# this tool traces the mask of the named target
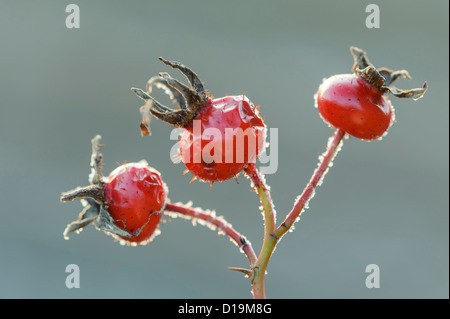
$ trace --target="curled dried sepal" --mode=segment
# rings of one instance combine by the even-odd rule
[[[149,135],[150,129],[150,118],[149,114],[153,115],[153,116],[177,127],[183,127],[187,125],[187,123],[183,123],[188,119],[192,120],[195,115],[189,115],[188,111],[184,109],[172,110],[161,104],[159,102],[142,90],[137,88],[130,89],[139,97],[146,102],[144,106],[141,107],[140,111],[143,117],[143,118],[140,124],[141,132],[142,135]]]
[[[386,90],[390,92],[397,97],[402,98],[411,98],[414,100],[416,100],[422,97],[426,91],[428,87],[426,82],[425,81],[422,87],[423,88],[418,88],[406,90],[399,89],[395,87],[385,87]]]
[[[150,127],[150,123],[152,114],[156,117],[161,118],[161,109],[164,114],[167,111],[171,112],[172,110],[167,108],[162,110],[162,105],[154,101],[149,95],[152,91],[152,87],[155,86],[160,89],[163,89],[164,91],[179,109],[186,109],[186,101],[183,95],[177,90],[170,86],[164,78],[160,76],[156,76],[149,79],[146,86],[146,93],[139,89],[131,88],[139,97],[145,101],[145,105],[141,106],[140,111],[142,118],[140,125],[140,129],[142,136],[151,135]]]
[[[93,223],[97,217],[99,213],[100,205],[92,199],[83,199],[81,202],[85,207],[79,215],[78,219],[68,224],[65,229],[63,235],[66,240],[70,239],[69,238],[69,234],[73,232],[79,233],[87,226]]]
[[[104,199],[105,197],[103,187],[96,185],[92,185],[85,187],[79,187],[73,190],[61,194],[60,202],[66,202],[78,199],[82,200],[82,203],[85,207],[79,215],[78,219],[68,224],[64,232],[64,238],[68,239],[70,233],[75,232],[80,233],[84,227],[94,223],[97,229],[119,236],[126,237],[135,237],[141,232],[142,227],[137,230],[136,232],[130,233],[126,230],[118,227],[114,222],[114,220],[107,211],[107,205]]]
[[[171,77],[168,73],[162,72],[157,76],[150,78],[146,86],[146,92],[140,89],[134,88],[130,89],[139,97],[146,102],[140,109],[142,120],[140,124],[141,135],[150,135],[150,121],[151,115],[176,127],[185,127],[191,123],[200,107],[205,103],[208,98],[205,92],[204,86],[196,74],[190,69],[181,63],[158,58],[165,64],[181,71],[189,81],[190,87]],[[160,103],[150,95],[152,91],[152,86],[162,89],[170,98],[179,109],[172,109]]]
[[[191,85],[191,86],[197,93],[201,95],[205,95],[205,90],[203,85],[201,81],[195,72],[194,72],[189,68],[182,64],[182,63],[174,61],[169,61],[161,57],[157,58],[167,65],[171,66],[172,68],[179,69],[188,80]]]
[[[164,93],[168,95],[170,99],[174,102],[175,105],[178,104],[178,108],[185,109],[186,107],[186,101],[183,95],[177,90],[171,87],[168,83],[163,77],[159,76],[155,76],[155,77],[150,78],[146,86],[146,90],[149,94],[152,93],[153,86],[160,89],[164,90]]]
[[[389,92],[400,98],[410,98],[417,100],[423,96],[427,89],[427,84],[425,81],[422,87],[408,90],[404,90],[391,86],[399,77],[403,77],[409,80],[412,79],[407,70],[402,70],[394,71],[387,68],[379,68],[378,70],[372,65],[367,57],[367,53],[360,49],[352,46],[350,49],[354,59],[354,64],[351,70],[363,78],[372,85],[384,92]]]
[[[119,228],[114,222],[114,220],[105,208],[105,206],[100,206],[100,210],[98,216],[94,221],[95,225],[98,229],[118,236],[125,237],[129,238],[137,236],[146,224],[145,224],[134,232],[131,233],[124,229]]]

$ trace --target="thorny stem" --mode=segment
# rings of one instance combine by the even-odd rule
[[[330,139],[325,153],[322,157],[318,166],[304,190],[301,196],[298,197],[291,212],[287,215],[286,219],[275,229],[275,211],[272,202],[269,188],[253,164],[249,165],[246,172],[259,196],[262,204],[265,221],[265,232],[263,245],[256,264],[253,268],[254,273],[252,283],[253,294],[255,299],[266,298],[264,283],[265,275],[268,262],[278,242],[292,226],[303,210],[305,206],[314,195],[316,188],[323,179],[342,144],[342,141],[346,133],[338,128]]]
[[[323,179],[340,148],[342,145],[342,141],[346,133],[342,129],[337,129],[334,134],[330,139],[325,153],[321,159],[319,165],[313,174],[309,182],[305,188],[301,196],[296,201],[293,208],[284,221],[275,231],[275,236],[279,239],[287,232],[302,212],[305,206],[314,195],[316,187]]]
[[[211,224],[224,233],[240,248],[247,257],[249,261],[251,266],[255,265],[257,258],[255,253],[250,242],[246,238],[233,228],[231,224],[230,224],[221,217],[199,209],[200,208],[194,208],[178,203],[167,203],[165,209],[166,212],[173,212],[190,218],[203,220],[209,224]],[[231,268],[229,269],[241,271],[245,273],[251,277],[251,271],[240,268]]]
[[[253,275],[251,283],[252,283],[253,295],[255,299],[264,299],[266,298],[265,294],[264,281],[267,264],[270,258],[271,253],[276,245],[277,239],[272,235],[275,228],[276,214],[272,200],[269,187],[266,183],[263,176],[257,170],[254,163],[251,163],[245,170],[246,173],[251,180],[254,188],[259,196],[262,206],[263,211],[265,228],[263,245],[259,256],[255,266],[253,268]]]

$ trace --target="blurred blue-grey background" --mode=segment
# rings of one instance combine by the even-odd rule
[[[329,173],[295,230],[282,239],[269,264],[265,290],[270,298],[448,298],[449,278],[449,174],[448,167],[449,99],[448,82],[449,30],[448,1],[379,1],[381,28],[368,30],[365,25],[367,1],[76,1],[81,13],[80,29],[67,29],[65,25],[67,1],[0,1],[0,298],[251,298],[250,283],[241,274],[227,270],[227,266],[248,267],[248,261],[227,238],[179,219],[162,224],[162,234],[146,247],[124,247],[92,226],[64,241],[62,234],[66,224],[75,219],[82,207],[79,203],[60,204],[59,193],[87,183],[90,157],[90,139],[97,134],[103,135],[106,174],[120,163],[146,159],[164,175],[172,201],[194,201],[194,205],[216,210],[248,238],[259,253],[264,229],[257,196],[249,190],[249,181],[243,177],[215,185],[210,192],[208,183],[189,183],[191,175],[183,176],[184,166],[172,164],[168,155],[174,142],[169,139],[170,127],[154,119],[151,137],[141,137],[138,126],[142,102],[129,90],[133,86],[144,88],[147,79],[164,70],[178,78],[183,77],[157,60],[158,56],[180,61],[193,68],[216,97],[245,93],[260,109],[269,127],[278,128],[279,137],[278,172],[267,177],[278,214],[278,221],[282,220],[309,179],[331,132],[314,109],[313,96],[323,78],[338,73],[349,73],[353,62],[348,48],[352,45],[365,49],[375,66],[409,70],[413,81],[398,80],[399,88],[419,87],[426,79],[430,87],[424,98],[417,101],[392,98],[398,121],[382,141],[364,142],[353,138],[346,140]],[[67,264],[80,266],[80,289],[67,289],[65,284]],[[367,264],[378,264],[381,276],[378,290],[365,287]]]

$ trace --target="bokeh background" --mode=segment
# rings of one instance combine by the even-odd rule
[[[67,1],[0,1],[0,298],[251,298],[250,284],[241,274],[227,270],[228,266],[248,267],[248,261],[228,239],[205,228],[177,219],[162,225],[162,234],[146,247],[124,247],[92,226],[64,241],[62,234],[66,224],[78,217],[80,203],[60,204],[59,193],[88,183],[91,137],[102,134],[106,174],[120,163],[146,159],[163,174],[173,201],[194,201],[194,205],[216,210],[250,240],[258,253],[262,243],[263,223],[257,196],[249,190],[249,181],[243,177],[215,185],[211,191],[207,183],[189,183],[191,175],[183,176],[184,166],[172,164],[168,155],[174,142],[169,139],[170,127],[154,119],[151,137],[141,137],[138,126],[142,102],[129,90],[134,86],[144,88],[148,78],[164,70],[181,79],[182,75],[159,62],[156,57],[178,60],[193,68],[216,97],[246,93],[260,109],[269,127],[279,128],[279,171],[266,177],[281,221],[309,179],[331,132],[314,109],[313,96],[323,78],[338,73],[349,73],[353,62],[348,48],[352,45],[365,49],[375,66],[409,70],[414,80],[397,82],[400,88],[419,87],[426,79],[430,87],[424,98],[417,101],[392,98],[398,122],[382,141],[365,142],[352,138],[346,141],[329,174],[295,229],[282,240],[269,263],[266,287],[269,298],[448,298],[449,279],[448,174],[449,93],[448,89],[449,21],[447,1],[379,1],[381,29],[368,29],[365,25],[367,1],[76,1],[81,10],[81,29],[65,28]],[[366,289],[366,265],[378,264],[381,274],[380,289]],[[79,290],[65,287],[67,264],[78,264],[81,276]]]

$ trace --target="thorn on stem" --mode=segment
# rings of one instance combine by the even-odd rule
[[[252,280],[253,279],[252,277],[253,271],[245,268],[235,267],[228,267],[229,270],[231,270],[244,273],[246,276]]]

